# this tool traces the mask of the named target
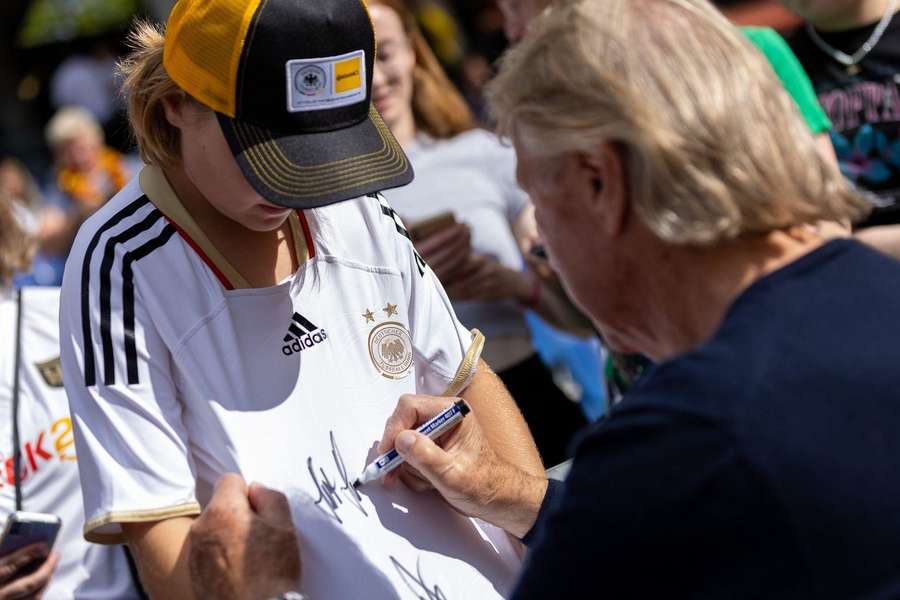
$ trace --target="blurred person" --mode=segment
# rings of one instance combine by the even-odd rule
[[[29,235],[33,237],[37,245],[37,252],[29,264],[29,272],[17,274],[14,278],[14,283],[17,287],[27,285],[54,285],[60,281],[64,261],[76,233],[85,215],[74,215],[70,217],[60,206],[46,202],[37,182],[22,162],[13,157],[0,158],[0,194],[4,194],[11,200],[19,218],[20,224]]]
[[[900,264],[853,239],[822,240],[815,224],[863,219],[869,205],[821,155],[808,128],[763,57],[705,0],[572,0],[542,15],[519,45],[506,56],[488,94],[502,132],[510,135],[518,155],[518,179],[531,195],[550,258],[575,300],[592,318],[614,349],[638,350],[658,363],[607,418],[590,426],[581,438],[565,484],[528,474],[496,456],[474,417],[465,421],[437,444],[411,429],[444,407],[446,398],[404,396],[386,425],[381,448],[394,446],[408,462],[400,469],[422,475],[456,509],[500,526],[530,546],[513,599],[548,598],[894,598],[900,596],[900,527],[896,507],[900,501],[900,408],[895,400],[900,381],[893,354],[900,331],[894,308],[900,289]],[[268,545],[263,529],[241,535],[246,553]],[[245,522],[249,511],[236,501],[229,522]],[[220,501],[247,493],[223,490]]]
[[[59,365],[59,290],[31,288],[13,292],[11,285],[13,273],[28,271],[35,242],[24,227],[20,204],[0,191],[0,331],[4,332],[0,346],[0,364],[5,365],[0,378],[0,458],[5,466],[0,482],[0,523],[16,510],[54,514],[61,518],[62,524],[53,552],[41,545],[30,546],[0,558],[0,600],[46,597],[51,600],[81,599],[90,600],[132,600],[138,598],[124,550],[121,546],[104,547],[87,543],[80,532],[85,521],[70,417]]]
[[[104,144],[103,131],[96,119],[85,109],[77,107],[64,107],[53,116],[45,128],[46,141],[54,156],[55,179],[56,189],[64,200],[75,206],[83,206],[95,209],[103,204],[123,187],[134,174],[126,157]]]
[[[527,253],[537,238],[534,216],[526,194],[515,183],[515,155],[490,132],[476,128],[464,100],[448,80],[416,24],[413,14],[399,0],[372,0],[371,11],[379,41],[373,84],[373,102],[409,157],[417,175],[410,185],[384,193],[415,234],[416,223],[450,212],[457,222],[416,242],[417,249],[442,281],[461,321],[482,331],[489,339],[482,356],[494,368],[521,409],[547,468],[569,458],[567,446],[575,433],[588,422],[578,407],[555,386],[552,374],[535,352],[524,313],[528,308],[555,325],[585,328],[563,295],[528,270],[523,270],[523,252]]]
[[[313,562],[303,590],[315,597],[358,597],[362,585],[371,598],[396,598],[408,585],[381,545],[387,543],[416,554],[436,572],[447,595],[462,589],[490,598],[509,580],[515,556],[507,535],[489,525],[479,530],[434,498],[425,505],[402,486],[389,497],[357,492],[346,479],[349,472],[362,470],[399,395],[411,392],[463,394],[504,456],[533,473],[544,471],[521,415],[497,378],[479,357],[485,336],[460,325],[438,279],[415,250],[400,219],[378,191],[410,182],[413,168],[371,104],[375,36],[366,6],[354,0],[300,3],[289,0],[181,0],[173,7],[164,33],[149,24],[137,24],[132,34],[133,51],[121,66],[131,128],[147,166],[81,227],[68,262],[60,301],[61,361],[73,417],[86,514],[85,537],[100,543],[129,543],[150,596],[188,598],[193,594],[189,549],[201,546],[215,555],[217,548],[190,540],[220,509],[203,512],[218,477],[230,471],[288,496],[300,531],[280,535]],[[226,594],[239,594],[242,579],[273,565],[249,564],[219,581]],[[270,579],[264,599],[295,587],[297,561],[286,560],[287,576]],[[453,552],[413,546],[410,535],[442,540]],[[414,528],[395,526],[406,500],[412,501]],[[341,559],[351,560],[360,576],[346,577]],[[334,555],[343,543],[353,548],[347,557]],[[379,510],[393,513],[387,524],[378,519]],[[216,63],[216,57],[239,57],[235,63]]]
[[[895,256],[900,256],[900,225],[900,199],[900,88],[900,22],[894,17],[899,7],[896,0],[782,0],[783,4],[802,17],[806,23],[788,37],[788,41],[810,78],[820,102],[833,124],[831,139],[843,174],[865,192],[874,209],[868,219],[857,225],[859,238]]]
[[[53,180],[45,191],[45,201],[41,213],[39,238],[41,242],[40,268],[35,271],[35,283],[43,285],[59,285],[62,280],[64,264],[76,232],[84,220],[121,189],[135,173],[136,162],[105,145],[102,129],[96,119],[85,109],[77,107],[66,107],[58,110],[45,127],[45,139],[54,156]]]
[[[43,198],[38,185],[36,181],[21,161],[11,156],[0,157],[0,194],[11,202],[21,227],[30,235],[37,235],[40,225],[39,213],[43,204]]]
[[[70,55],[61,62],[51,77],[49,89],[51,102],[56,109],[74,106],[86,109],[102,125],[112,120],[119,108],[121,101],[120,86],[115,73],[116,58],[108,43],[96,42],[89,52]]]

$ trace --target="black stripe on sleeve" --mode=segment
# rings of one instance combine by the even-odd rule
[[[311,333],[317,329],[317,326],[312,323],[307,319],[298,313],[294,312],[292,319],[309,332]]]
[[[153,227],[162,217],[160,211],[154,208],[143,220],[107,240],[104,254],[100,269],[100,300],[101,322],[101,339],[104,363],[104,385],[115,385],[115,368],[112,344],[111,321],[111,274],[114,262],[116,245],[123,243],[130,240]]]
[[[406,237],[412,244],[412,239],[410,235],[403,225],[396,212],[389,206],[383,203],[381,203],[381,210],[382,214],[390,218],[393,222],[398,233]],[[413,251],[414,257],[420,276],[424,276],[425,272],[426,264],[424,260],[413,245]],[[377,199],[381,202],[381,199],[377,196],[373,196]]]
[[[168,242],[176,231],[172,224],[167,224],[158,236],[139,247],[125,254],[123,261],[123,311],[124,341],[126,356],[128,385],[135,385],[139,383],[139,379],[135,335],[134,292],[132,263],[145,257]]]
[[[96,384],[96,372],[90,315],[90,270],[93,253],[103,234],[126,218],[132,215],[149,202],[148,196],[141,196],[114,215],[96,231],[87,247],[82,265],[81,284],[81,313],[84,354],[84,377],[86,386],[92,386]]]

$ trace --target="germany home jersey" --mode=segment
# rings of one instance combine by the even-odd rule
[[[519,563],[506,536],[489,526],[460,516],[437,498],[374,484],[357,493],[349,484],[371,458],[388,418],[402,393],[459,394],[472,377],[484,338],[461,327],[438,280],[416,253],[399,219],[385,201],[376,195],[292,214],[290,220],[300,269],[286,281],[270,288],[252,289],[213,246],[180,203],[160,169],[149,167],[82,226],[67,265],[61,300],[62,365],[74,423],[87,519],[85,537],[98,542],[120,542],[122,522],[152,521],[199,513],[218,475],[232,471],[288,494],[303,548],[304,574],[302,589],[313,597],[415,598],[436,589],[447,597],[496,597],[507,591]]]

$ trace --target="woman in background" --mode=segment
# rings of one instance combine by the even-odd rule
[[[484,332],[488,340],[483,357],[496,371],[519,404],[547,467],[567,459],[567,446],[573,434],[587,422],[577,405],[569,400],[554,384],[552,375],[534,351],[524,312],[529,308],[554,325],[579,332],[590,331],[560,291],[521,266],[538,237],[532,209],[527,196],[515,183],[515,154],[491,133],[475,127],[470,110],[447,78],[420,31],[411,12],[398,0],[376,0],[370,7],[379,42],[373,85],[373,102],[407,154],[417,174],[411,185],[385,192],[386,197],[407,222],[415,239],[421,223],[437,217],[445,226],[417,241],[417,248],[441,280],[461,321]],[[439,218],[451,212],[455,222]]]

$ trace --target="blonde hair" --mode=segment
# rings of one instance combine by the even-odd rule
[[[132,49],[130,53],[118,66],[118,71],[123,79],[123,93],[126,99],[127,115],[132,135],[137,145],[141,158],[145,163],[160,166],[170,165],[180,160],[180,131],[168,122],[164,111],[163,99],[169,96],[185,93],[169,76],[163,65],[164,31],[153,24],[143,21],[137,21],[128,36],[128,42]]]
[[[16,202],[6,194],[0,192],[0,288],[6,287],[11,284],[13,274],[18,271],[26,271],[30,266],[35,249],[35,240],[27,234],[20,222],[20,218],[17,212]]]
[[[0,180],[5,175],[12,174],[21,178],[24,184],[24,193],[21,199],[29,210],[37,210],[43,202],[42,194],[36,180],[25,165],[18,159],[11,156],[0,158]]]
[[[63,144],[81,135],[86,134],[93,136],[98,140],[103,140],[103,131],[96,118],[86,109],[75,106],[67,106],[59,109],[49,121],[45,128],[45,138],[48,145],[54,152]]]
[[[621,150],[632,204],[647,227],[663,241],[680,244],[708,244],[746,234],[764,233],[805,223],[853,220],[865,215],[867,203],[849,187],[836,168],[821,159],[811,134],[763,56],[706,0],[566,0],[542,14],[524,40],[503,58],[500,72],[488,89],[488,96],[502,134],[514,133],[529,149],[549,156],[570,151],[591,151],[608,142]]]
[[[413,50],[415,57],[415,64],[413,72],[413,89],[412,106],[416,127],[435,139],[447,139],[474,128],[475,121],[471,111],[462,96],[448,78],[421,31],[412,12],[402,0],[372,0],[372,4],[379,4],[393,10],[399,17]]]

